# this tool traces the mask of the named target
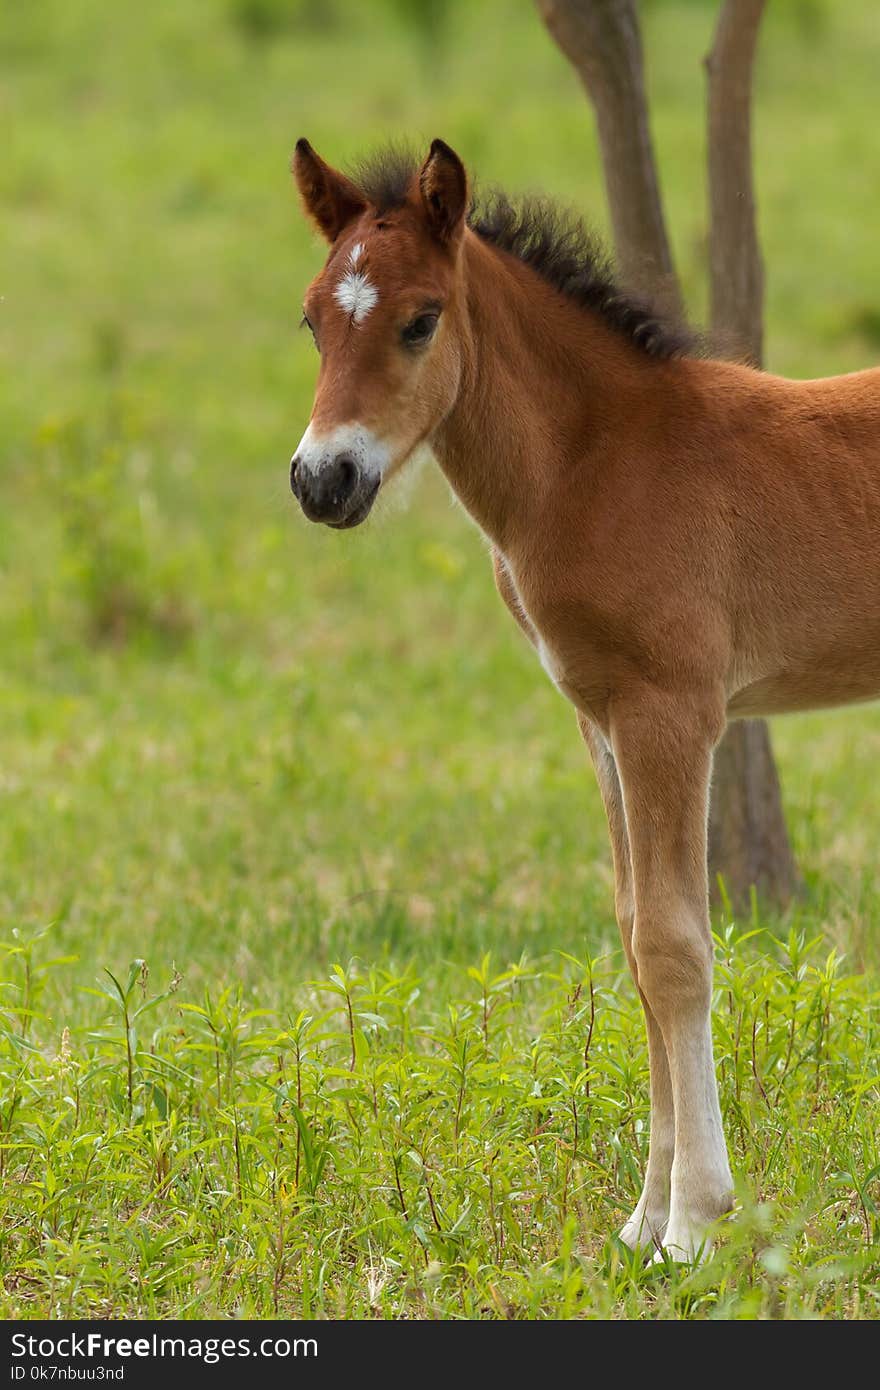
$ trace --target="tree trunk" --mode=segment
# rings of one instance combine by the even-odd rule
[[[751,123],[752,75],[758,32],[766,0],[723,0],[712,47],[704,62],[708,78],[707,101],[707,135],[710,235],[710,312],[712,333],[722,342],[728,355],[749,360],[754,366],[762,365],[764,274],[758,238],[752,172]]]
[[[667,234],[650,133],[639,22],[635,0],[535,0],[547,28],[577,72],[595,110],[618,263],[626,284],[646,293],[666,312],[681,312],[681,296]],[[707,67],[709,71],[712,323],[739,354],[761,362],[763,276],[755,225],[751,172],[750,107],[752,63],[764,0],[725,0]],[[714,890],[721,875],[728,897],[738,908],[747,904],[753,885],[761,895],[785,903],[798,880],[782,812],[779,784],[766,725],[761,720],[731,725],[716,753],[709,831],[709,875]]]
[[[618,264],[628,287],[650,296],[664,311],[680,314],[682,302],[665,225],[648,118],[639,21],[634,0],[537,0],[538,8],[549,31],[576,70],[594,108]]]
[[[728,355],[762,365],[764,275],[757,233],[751,150],[751,94],[754,57],[765,0],[724,0],[706,66],[708,77],[708,163],[710,219],[710,294],[712,334]],[[715,755],[709,825],[709,860],[713,889],[720,873],[727,895],[737,907],[745,904],[753,887],[760,895],[783,904],[798,888],[798,876],[786,829],[768,729],[764,720],[733,723]]]

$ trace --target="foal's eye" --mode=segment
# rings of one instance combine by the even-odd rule
[[[402,329],[402,341],[408,347],[418,347],[427,343],[434,334],[440,314],[433,312],[420,314]]]
[[[300,324],[300,328],[307,327],[317,348],[318,345],[317,336],[313,325],[307,315],[303,314]]]

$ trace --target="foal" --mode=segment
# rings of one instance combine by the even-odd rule
[[[312,419],[291,463],[291,486],[308,519],[342,529],[364,521],[378,491],[423,441],[429,443],[453,490],[491,542],[497,588],[558,689],[572,703],[595,766],[610,828],[619,927],[645,1013],[650,1058],[652,1135],[643,1191],[620,1235],[627,1244],[691,1260],[707,1247],[707,1228],[732,1207],[732,1186],[714,1073],[710,1016],[713,958],[708,909],[706,826],[712,755],[728,719],[869,699],[880,694],[880,371],[798,383],[695,355],[688,339],[617,288],[591,240],[576,221],[539,202],[514,206],[501,195],[471,206],[465,170],[453,150],[437,139],[420,169],[397,156],[381,156],[350,181],[299,141],[293,167],[305,209],[331,245],[327,263],[306,294],[305,315],[322,357]]]

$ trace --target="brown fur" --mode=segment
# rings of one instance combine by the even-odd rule
[[[880,370],[817,381],[790,381],[722,361],[650,356],[612,324],[465,224],[462,166],[445,146],[435,148],[401,204],[380,214],[369,205],[345,225],[307,299],[309,317],[319,320],[322,361],[313,423],[361,420],[393,444],[394,467],[427,438],[451,486],[493,544],[498,591],[572,703],[593,758],[610,820],[621,933],[648,1020],[655,1131],[644,1195],[623,1234],[633,1244],[663,1240],[673,1254],[694,1255],[710,1222],[730,1205],[730,1181],[707,1059],[712,960],[706,881],[706,817],[712,753],[729,717],[773,714],[875,698],[880,692]],[[334,260],[355,240],[364,241],[381,299],[356,338],[327,301]],[[400,353],[398,326],[430,301],[444,310],[434,343],[414,360]],[[441,189],[441,210],[425,202],[425,189]]]

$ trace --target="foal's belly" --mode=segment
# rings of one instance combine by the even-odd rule
[[[810,634],[806,623],[800,625],[800,642],[789,632],[788,641],[795,653],[778,651],[784,643],[776,637],[776,656],[754,653],[738,662],[726,706],[728,718],[762,717],[880,700],[880,606],[858,605],[876,616],[867,622],[850,623],[835,630],[826,618],[823,629],[816,622]],[[561,626],[558,621],[545,622],[537,611],[533,617],[522,598],[511,567],[502,557],[500,590],[511,611],[529,635],[544,671],[560,693],[601,726],[614,681],[601,657],[588,638],[589,624]],[[704,673],[709,685],[716,690],[724,675],[706,666]]]
[[[758,718],[869,702],[880,699],[880,647],[879,643],[844,657],[836,654],[808,666],[791,667],[748,681],[730,694],[727,703],[728,718]],[[601,671],[584,671],[582,663],[571,659],[563,650],[555,650],[543,636],[537,634],[537,654],[544,670],[561,694],[595,719],[601,702],[600,693],[606,687],[601,680],[589,679],[601,676]]]
[[[849,661],[837,660],[807,668],[791,669],[771,674],[750,682],[734,692],[728,700],[727,711],[731,718],[763,717],[872,701],[880,698],[880,650],[860,653]]]

